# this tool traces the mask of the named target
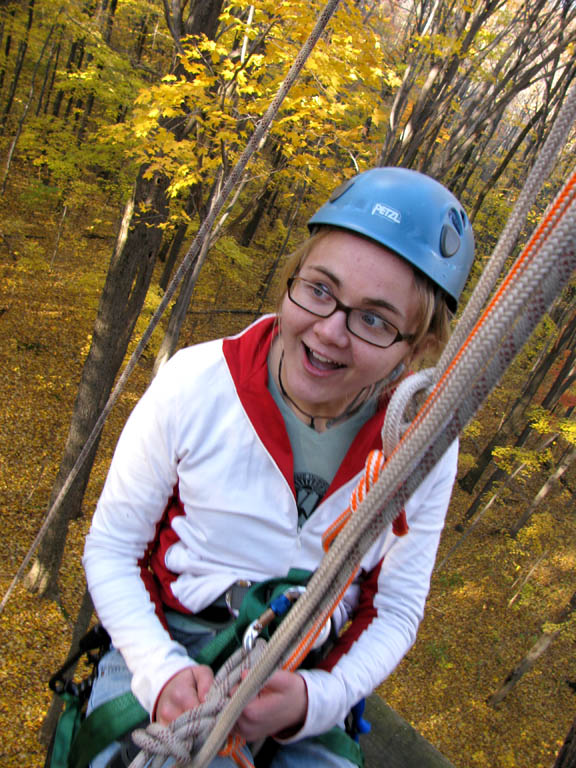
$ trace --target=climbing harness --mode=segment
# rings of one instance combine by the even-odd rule
[[[110,641],[108,634],[100,625],[96,625],[80,640],[78,651],[71,655],[60,669],[49,680],[49,688],[64,701],[64,710],[61,714],[49,748],[49,755],[46,762],[46,768],[68,768],[68,759],[72,745],[80,727],[83,716],[83,712],[90,693],[98,662],[109,647]],[[74,668],[84,654],[91,668],[90,674],[78,683],[68,678],[67,674],[70,669]]]
[[[163,756],[162,761],[170,756],[180,760],[185,748],[187,757],[203,743],[215,718],[221,710],[232,688],[239,683],[241,674],[249,669],[262,652],[267,640],[295,602],[305,591],[311,572],[293,568],[286,576],[253,584],[246,590],[235,621],[222,627],[215,637],[194,657],[197,663],[209,665],[217,672],[213,690],[208,700],[188,718],[180,718],[166,727],[154,723],[145,731],[134,731],[132,738],[135,744],[143,749],[146,761],[154,754]],[[149,715],[129,691],[94,708],[86,718],[83,713],[95,673],[79,684],[65,680],[65,673],[87,649],[99,649],[93,661],[99,660],[110,641],[103,628],[96,628],[81,643],[81,650],[51,679],[50,687],[66,701],[66,709],[58,725],[48,768],[87,768],[91,760],[111,743],[149,720]],[[333,729],[320,740],[330,749],[346,757],[358,766],[362,763],[361,750],[342,729]],[[240,741],[228,741],[226,749],[238,759],[243,760]],[[316,645],[322,644],[328,639],[329,629],[329,624]],[[80,689],[83,696],[76,695]]]
[[[92,759],[106,747],[149,719],[149,715],[131,693],[123,694],[102,704],[85,717],[84,711],[95,676],[97,664],[110,645],[110,640],[105,630],[98,624],[80,641],[79,650],[49,680],[49,687],[65,701],[66,708],[58,723],[49,768],[86,768]],[[286,577],[253,584],[242,590],[243,598],[238,608],[234,608],[232,589],[227,590],[226,597],[236,615],[234,622],[222,625],[220,631],[195,658],[198,663],[206,664],[217,670],[230,667],[229,660],[238,648],[245,648],[245,655],[235,656],[236,663],[244,664],[259,637],[266,639],[286,614],[290,606],[304,590],[311,572],[293,568]],[[79,683],[67,679],[66,674],[84,653],[88,653],[88,660],[92,666],[91,674]]]

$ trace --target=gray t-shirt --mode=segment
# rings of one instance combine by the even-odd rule
[[[269,369],[268,378],[268,388],[282,414],[291,444],[294,460],[294,479],[299,516],[298,521],[298,529],[302,527],[321,501],[329,487],[338,469],[357,433],[376,411],[377,404],[375,397],[362,405],[358,411],[341,423],[333,426],[322,432],[318,432],[300,420],[283,398]]]

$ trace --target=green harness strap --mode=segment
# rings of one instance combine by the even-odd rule
[[[260,617],[269,606],[270,602],[282,594],[289,588],[295,586],[305,586],[313,574],[309,571],[301,569],[291,569],[285,577],[267,580],[253,585],[247,592],[243,599],[238,616],[234,622],[217,634],[215,638],[203,648],[195,658],[198,663],[209,665],[215,671],[242,645],[244,632],[252,621]],[[261,636],[268,640],[272,632],[276,629],[283,617],[279,617],[262,630]]]
[[[140,704],[136,698],[130,691],[96,707],[82,722],[70,749],[68,761],[64,764],[65,768],[87,768],[91,760],[110,744],[149,719],[148,713]],[[56,768],[52,761],[50,768]]]
[[[342,728],[335,726],[329,731],[323,734],[313,737],[311,739],[323,745],[333,753],[345,758],[360,768],[364,768],[364,756],[360,745],[347,733]]]
[[[59,722],[51,760],[50,768],[88,768],[90,761],[111,743],[119,739],[142,723],[150,716],[130,691],[97,707],[76,727],[81,714],[76,710],[76,719],[72,720],[73,705],[68,703],[66,709]],[[306,585],[311,576],[311,572],[303,569],[291,569],[287,576],[269,580],[253,585],[245,595],[238,616],[235,621],[216,635],[200,652],[195,658],[198,663],[209,665],[216,671],[242,643],[243,635],[249,624],[260,616],[268,607],[270,602],[285,592],[289,587]],[[346,757],[358,766],[363,767],[363,757],[359,745],[341,729],[337,727],[315,739],[337,754]],[[281,621],[281,616],[263,630],[262,636],[268,638]]]
[[[57,728],[54,737],[51,755],[50,768],[68,768],[70,751],[74,736],[80,726],[82,714],[78,697],[68,693],[59,694],[65,703],[65,708],[58,721]]]

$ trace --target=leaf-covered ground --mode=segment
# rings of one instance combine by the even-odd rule
[[[574,524],[566,521],[563,501],[543,519],[546,534],[515,548],[502,532],[524,499],[511,497],[507,505],[486,518],[434,576],[430,602],[416,645],[380,693],[459,768],[549,768],[575,714],[576,695],[566,681],[576,679],[573,631],[562,634],[496,711],[485,702],[531,646],[543,627],[567,601],[575,589]],[[18,220],[6,210],[0,212],[1,232],[18,234],[0,242],[1,295],[0,300],[0,504],[0,591],[4,595],[39,529],[64,442],[73,401],[113,240],[83,237],[88,221],[76,221],[51,267],[56,219],[40,228],[31,218]],[[84,518],[73,523],[61,576],[62,606],[38,600],[19,584],[0,618],[0,767],[34,768],[43,765],[44,748],[37,738],[51,697],[45,683],[67,654],[73,620],[85,587],[80,562],[82,543],[115,440],[126,416],[149,379],[151,358],[143,362],[107,425],[86,498]],[[456,490],[440,552],[439,563],[462,536],[453,529],[467,503],[466,495]],[[541,554],[544,539],[547,551],[515,600],[518,585]],[[113,234],[113,223],[99,224],[104,235]]]

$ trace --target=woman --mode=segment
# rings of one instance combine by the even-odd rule
[[[182,350],[162,369],[130,417],[119,442],[86,544],[84,562],[95,607],[117,650],[103,660],[93,692],[91,707],[130,688],[153,719],[166,724],[203,700],[213,679],[210,668],[191,659],[219,626],[218,618],[230,589],[286,574],[292,568],[315,570],[322,557],[321,535],[347,506],[369,451],[381,445],[380,433],[390,390],[421,356],[440,349],[473,259],[473,235],[465,212],[450,192],[429,177],[407,169],[379,168],[364,172],[342,185],[310,220],[311,237],[291,258],[277,317],[264,317],[237,336]],[[296,672],[278,671],[243,713],[235,728],[249,743],[272,735],[280,746],[272,765],[351,766],[349,759],[325,747],[320,736],[342,722],[353,705],[389,675],[413,643],[423,611],[435,555],[455,475],[457,449],[454,444],[409,500],[404,513],[365,555],[360,576],[347,593],[332,620],[337,631],[351,618],[351,626],[317,668]],[[102,767],[117,747],[111,746],[92,765]],[[213,765],[230,765],[230,759],[218,758]]]

